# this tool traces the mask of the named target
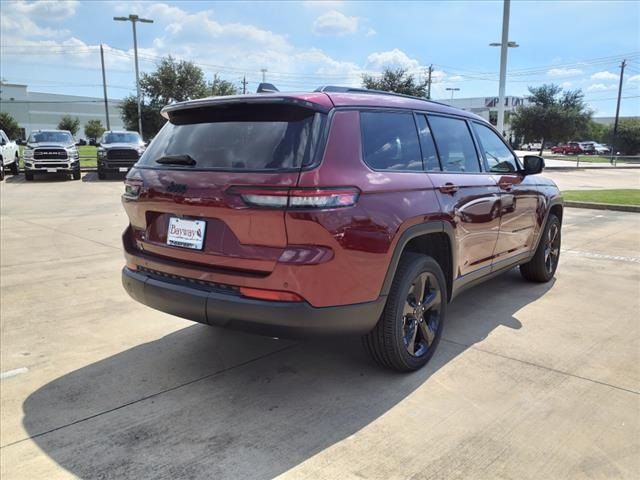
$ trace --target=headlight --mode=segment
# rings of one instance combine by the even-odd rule
[[[106,151],[104,149],[100,148],[97,150],[97,154],[99,158],[104,158],[106,155]]]
[[[139,155],[141,155],[145,152],[146,148],[146,146],[139,146],[137,150]]]
[[[75,148],[68,148],[67,151],[70,158],[74,159],[78,159],[79,157],[79,153],[77,149]]]
[[[33,155],[33,150],[31,147],[27,146],[26,145],[23,151],[23,157],[26,158],[31,158]]]

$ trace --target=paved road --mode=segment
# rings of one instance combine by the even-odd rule
[[[640,215],[567,209],[561,265],[555,282],[544,285],[528,284],[514,270],[460,296],[452,307],[440,347],[427,369],[407,376],[380,370],[367,359],[356,339],[295,343],[206,328],[147,309],[127,298],[119,284],[119,270],[123,261],[118,239],[126,221],[119,204],[120,182],[94,182],[91,174],[82,182],[33,182],[11,179],[1,186],[1,384],[0,475],[2,479],[113,478],[167,478],[264,479],[279,476],[298,479],[563,478],[637,478],[640,473],[640,373],[639,369]]]
[[[554,180],[561,190],[599,189],[634,188],[640,189],[640,169],[618,169],[596,170],[587,169],[583,170],[562,170],[548,169],[543,172],[543,175]]]

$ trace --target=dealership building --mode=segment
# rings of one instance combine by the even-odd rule
[[[29,91],[27,85],[8,83],[2,82],[0,86],[0,112],[7,112],[16,119],[23,132],[23,139],[27,137],[32,131],[40,129],[55,129],[63,116],[68,115],[79,118],[81,126],[76,135],[77,139],[85,138],[84,127],[89,120],[100,120],[106,128],[105,104],[103,98],[55,94]],[[110,125],[112,130],[124,129],[120,110],[121,100],[109,100],[108,106]]]

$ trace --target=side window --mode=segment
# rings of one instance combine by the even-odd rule
[[[423,167],[415,122],[412,113],[382,112],[361,112],[360,117],[362,130],[364,161],[371,168],[377,170],[392,170],[405,171],[410,170],[421,171]]]
[[[0,138],[1,138],[3,143],[6,143],[10,141],[4,132],[5,131],[0,131]]]
[[[473,140],[466,121],[460,119],[440,116],[428,116],[429,121],[438,150],[443,170],[457,172],[481,172],[480,164]]]
[[[474,122],[473,126],[479,141],[480,147],[484,154],[491,172],[504,173],[516,172],[518,168],[517,160],[499,136],[492,130],[486,126]]]
[[[425,116],[418,114],[416,116],[422,151],[423,162],[425,170],[430,171],[439,171],[441,170],[431,130]]]

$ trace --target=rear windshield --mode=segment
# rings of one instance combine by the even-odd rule
[[[110,132],[105,134],[101,142],[105,144],[118,143],[141,143],[141,140],[139,134],[135,132]]]
[[[163,127],[136,166],[151,167],[228,170],[269,171],[296,169],[313,163],[325,115],[298,106],[263,104],[242,104],[192,109],[174,112],[170,121]],[[173,156],[190,156],[196,163],[192,166],[159,164],[156,160]]]
[[[28,139],[28,143],[48,143],[69,144],[73,143],[73,139],[71,135],[67,132],[59,131],[54,131],[50,132],[44,132],[32,133]]]

